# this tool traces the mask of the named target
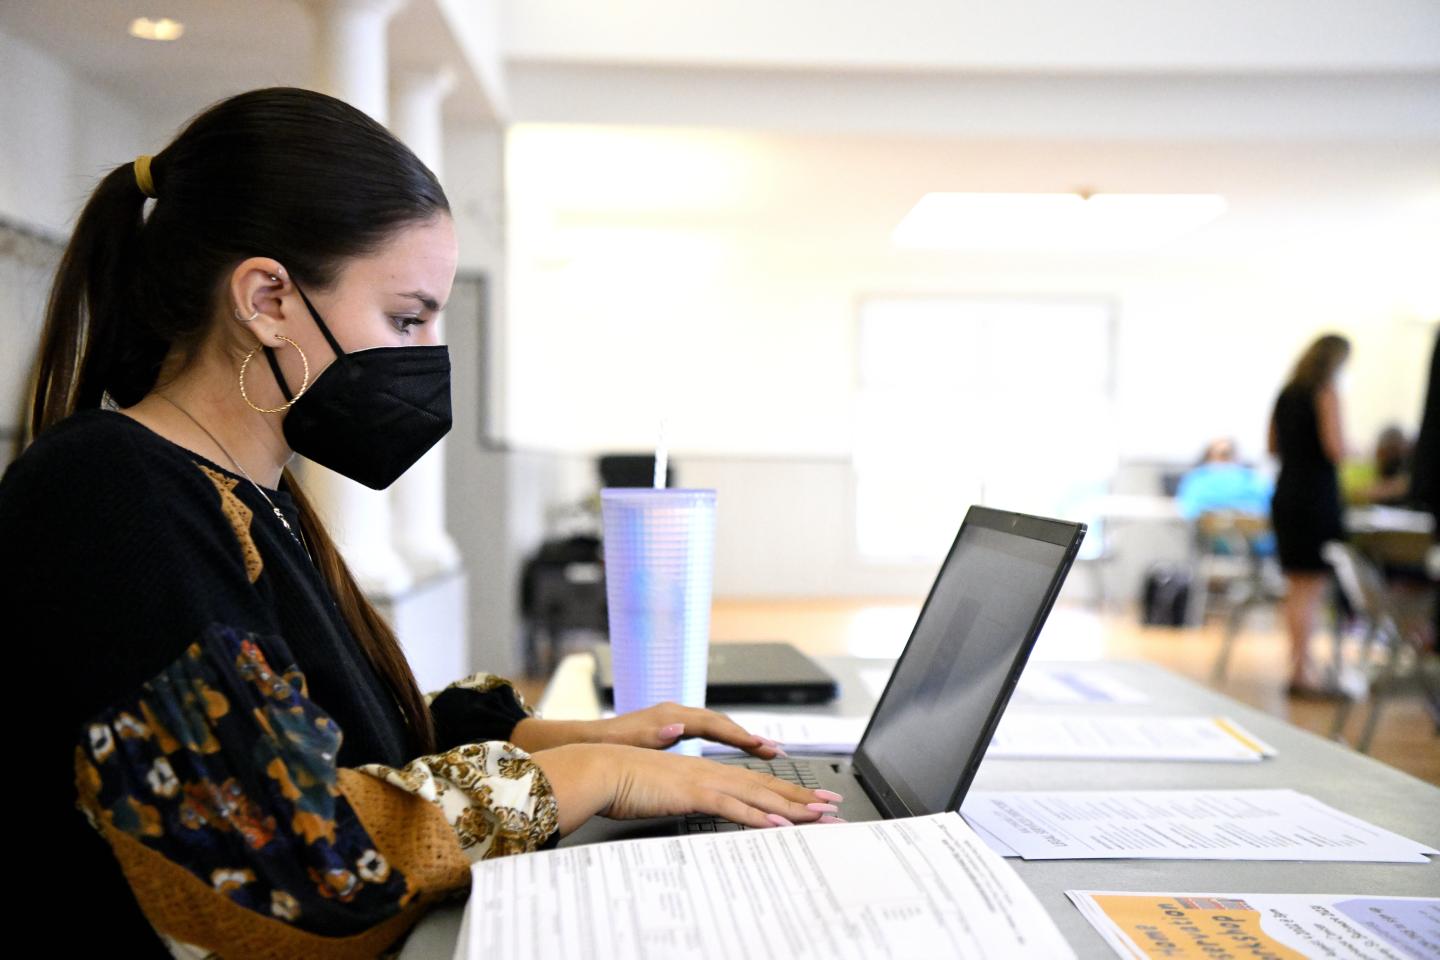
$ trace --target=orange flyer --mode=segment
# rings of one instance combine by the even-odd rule
[[[1163,894],[1123,892],[1068,891],[1070,899],[1122,958],[1138,960],[1394,960],[1440,960],[1440,898],[1254,894]]]

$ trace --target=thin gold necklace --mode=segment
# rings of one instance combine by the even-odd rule
[[[301,536],[290,523],[261,486],[253,479],[239,462],[208,428],[171,398],[162,393],[158,395],[185,416],[208,436],[216,446],[230,461],[237,471],[251,484],[270,507],[273,514],[292,537],[302,548],[313,563],[313,557]]]

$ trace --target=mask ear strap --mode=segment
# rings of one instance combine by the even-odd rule
[[[294,398],[285,380],[273,349],[267,346],[263,348],[263,352],[280,389],[287,402],[291,402]]]
[[[340,346],[321,318],[306,294],[296,284],[295,287],[324,337],[332,348],[337,358],[345,355],[345,351]]]

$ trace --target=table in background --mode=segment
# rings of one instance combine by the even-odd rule
[[[1036,671],[1099,670],[1144,692],[1151,699],[1143,704],[1013,705],[1015,711],[1143,716],[1169,714],[1226,715],[1277,749],[1277,756],[1255,764],[988,759],[979,769],[972,790],[1161,789],[1293,788],[1330,805],[1422,843],[1440,848],[1440,789],[1337,744],[1323,739],[1147,663],[1124,661],[1069,663],[1036,661],[1028,668]],[[1008,858],[1081,958],[1112,958],[1115,954],[1063,895],[1066,889],[1125,890],[1144,892],[1326,893],[1440,897],[1440,861],[1424,865],[1229,861],[1123,860],[1026,861]],[[538,707],[540,714],[557,719],[588,719],[600,716],[593,680],[593,657],[573,653],[560,663]],[[829,706],[796,708],[757,706],[753,709],[868,715],[875,700],[859,677],[864,669],[887,668],[894,662],[837,656],[817,659],[841,681],[842,696]],[[463,905],[438,908],[418,925],[400,960],[452,957]]]

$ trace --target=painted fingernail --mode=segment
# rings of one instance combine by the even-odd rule
[[[661,738],[666,739],[677,737],[683,733],[685,728],[683,723],[676,723],[665,726],[660,729],[660,734]]]
[[[835,814],[839,812],[838,807],[832,804],[826,803],[811,803],[806,805],[806,809],[814,812],[823,813]]]
[[[794,826],[793,822],[778,814],[771,813],[766,816],[768,822],[777,827],[784,826]]]
[[[776,756],[788,759],[789,756],[787,752],[778,746],[772,746],[771,748],[774,752]]]
[[[816,822],[823,824],[848,823],[848,821],[838,817],[826,815],[828,816],[823,816]]]
[[[820,789],[815,791],[816,796],[824,800],[838,803],[843,801],[844,798],[840,795],[828,790]]]

